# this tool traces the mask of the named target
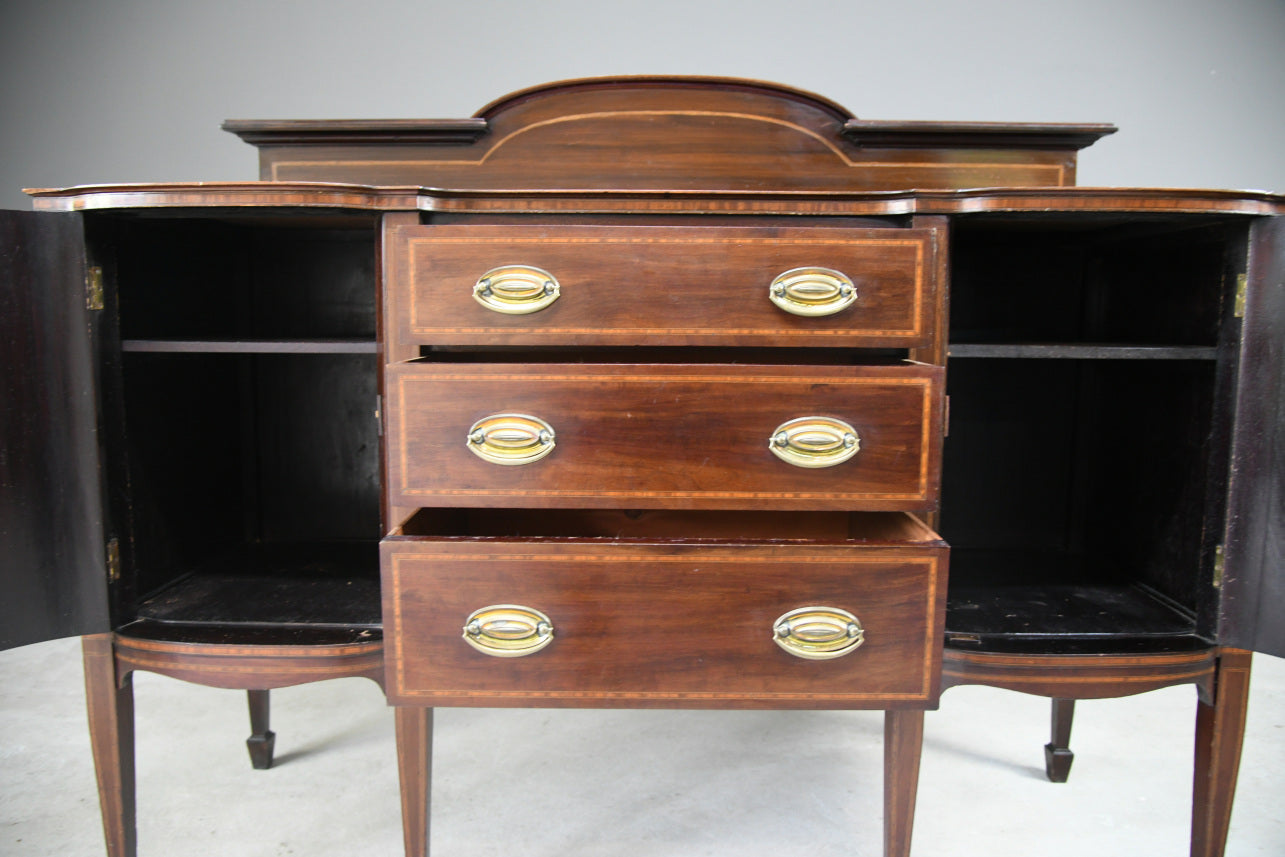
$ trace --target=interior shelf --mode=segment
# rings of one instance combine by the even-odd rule
[[[134,639],[162,641],[172,643],[247,646],[334,646],[373,643],[383,640],[382,630],[355,626],[268,626],[159,622],[147,619],[139,619],[118,628],[119,633]]]
[[[376,339],[375,297],[377,281],[374,266],[377,232],[375,219],[309,221],[308,228],[293,228],[278,218],[249,216],[232,220],[185,218],[108,218],[95,222],[107,296],[116,298],[119,309],[120,337],[127,351],[216,350],[203,345],[235,343],[241,353],[347,351]],[[203,343],[194,349],[186,343]]]
[[[962,650],[1035,654],[1074,654],[1175,651],[1203,648],[1210,643],[1195,633],[1195,617],[1145,585],[1133,583],[1026,583],[991,585],[952,585],[948,596],[946,646]]]
[[[1030,344],[1008,343],[999,344],[965,343],[952,343],[949,348],[949,358],[1028,359],[1129,360],[1214,360],[1217,356],[1217,348],[1202,346],[1164,346],[1077,344]]]
[[[288,543],[257,545],[224,553],[170,583],[138,604],[138,619],[153,623],[169,623],[190,626],[251,626],[280,629],[297,627],[367,630],[381,629],[377,542],[372,542]]]
[[[132,339],[122,341],[121,350],[125,352],[148,353],[250,354],[374,354],[377,350],[376,341],[369,339],[281,339],[261,340],[227,339]]]

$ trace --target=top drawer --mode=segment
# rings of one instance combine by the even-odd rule
[[[398,344],[469,345],[645,345],[915,347],[927,344],[932,335],[935,306],[935,231],[928,229],[860,229],[827,227],[447,226],[391,227],[387,263],[388,335]]]

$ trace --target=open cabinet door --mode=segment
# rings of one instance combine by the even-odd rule
[[[57,637],[103,632],[110,629],[106,550],[104,546],[93,330],[96,311],[89,304],[82,216],[73,214],[2,211],[0,215],[0,587],[0,650]]]
[[[1219,636],[1222,644],[1285,657],[1285,513],[1285,216],[1257,221],[1252,230],[1245,299],[1229,489]]]

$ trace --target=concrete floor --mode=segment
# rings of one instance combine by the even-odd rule
[[[697,855],[877,855],[881,852],[881,714],[874,712],[656,712],[451,709],[437,714],[433,844],[436,855]],[[273,692],[278,765],[269,771],[252,771],[242,743],[248,732],[244,693],[204,688],[149,674],[136,675],[139,856],[254,855],[400,855],[401,845],[392,717],[374,683],[351,678]],[[1069,784],[1053,785],[1042,777],[1042,745],[1047,741],[1048,702],[1017,694],[972,687],[947,691],[938,712],[928,713],[914,848],[915,857],[1186,855],[1190,813],[1191,739],[1196,694],[1189,686],[1124,699],[1079,703],[1072,744],[1077,755]],[[104,853],[85,721],[78,640],[61,640],[0,654],[0,855],[99,857]],[[1228,856],[1285,856],[1285,660],[1258,656]]]

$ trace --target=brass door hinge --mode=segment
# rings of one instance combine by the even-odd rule
[[[106,563],[108,580],[113,583],[118,582],[121,576],[121,564],[120,557],[119,542],[117,538],[111,538],[106,545]]]
[[[1225,553],[1223,544],[1215,547],[1215,553],[1212,584],[1215,589],[1220,589],[1223,583],[1225,568]]]
[[[86,278],[86,309],[100,311],[104,309],[103,273],[101,266],[92,266],[87,269]]]
[[[1237,275],[1233,311],[1235,317],[1241,318],[1245,317],[1246,307],[1247,279],[1247,274],[1242,273]]]

